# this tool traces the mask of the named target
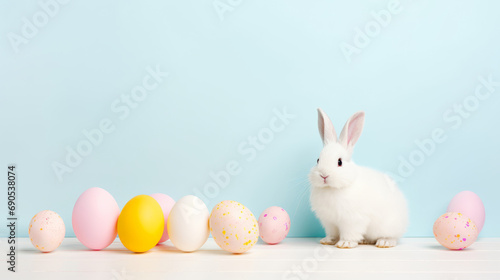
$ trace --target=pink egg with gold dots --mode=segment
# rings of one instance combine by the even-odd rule
[[[478,229],[474,222],[468,217],[464,216],[462,213],[448,212],[438,218],[434,224],[433,230],[435,238],[440,244],[449,249],[456,250],[461,250],[466,248],[475,242],[479,233]]]
[[[224,250],[234,253],[244,253],[253,247],[259,239],[259,230],[256,219],[250,210],[240,203],[239,202],[226,200],[219,203],[212,210],[209,221],[210,229],[212,236],[217,244]]]
[[[56,249],[60,245],[64,238],[65,234],[65,226],[63,221],[61,217],[56,213],[47,209],[36,214],[31,220],[29,226],[29,235],[31,243],[39,250],[43,252],[50,252]]]
[[[259,226],[260,238],[265,242],[269,244],[276,244],[282,241],[287,235],[290,229],[290,219],[288,214],[282,207],[272,206],[263,211],[258,220]]]

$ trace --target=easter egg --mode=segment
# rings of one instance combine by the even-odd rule
[[[437,241],[446,248],[454,250],[462,250],[469,246],[476,241],[479,232],[474,222],[469,218],[460,213],[450,212],[439,217],[434,224],[433,229],[434,235]]]
[[[162,236],[159,242],[160,243],[164,242],[169,239],[169,237],[167,227],[167,222],[169,214],[171,210],[175,203],[175,199],[174,201],[170,196],[160,193],[156,193],[149,196],[153,197],[153,198],[158,202],[162,209],[163,214],[164,218],[164,231]]]
[[[470,218],[475,224],[477,227],[479,233],[482,229],[485,221],[485,208],[483,203],[478,195],[470,191],[462,191],[453,197],[447,209],[447,212],[452,212],[461,213],[466,216]]]
[[[163,234],[164,228],[164,219],[162,209],[156,200],[150,196],[146,195],[138,195],[130,200],[123,208],[119,216],[117,224],[117,229],[120,240],[125,247],[131,251],[140,253],[148,251],[158,243]]]
[[[29,236],[32,243],[37,249],[43,252],[50,252],[56,249],[60,245],[64,238],[65,234],[65,226],[63,221],[61,217],[56,213],[47,209],[36,214],[31,220],[29,226]]]
[[[263,211],[258,220],[259,230],[260,234],[260,238],[265,242],[269,244],[276,244],[282,241],[287,235],[290,229],[290,219],[288,214],[282,207],[272,206]]]
[[[250,210],[240,203],[233,201],[226,200],[219,203],[213,208],[210,217],[210,230],[215,241],[222,249],[234,253],[242,253],[247,251],[253,247],[258,240],[259,234],[259,230],[256,219]]]
[[[192,195],[188,195],[181,198],[175,203],[170,212],[167,223],[168,233],[171,241],[176,248],[182,251],[187,252],[195,251],[202,247],[207,240],[210,234],[208,225],[209,217],[208,209],[203,201],[197,197]]]
[[[115,239],[117,235],[116,225],[120,211],[117,203],[111,194],[105,190],[101,188],[94,187],[87,190],[80,195],[73,208],[72,217],[72,224],[74,232],[78,240],[85,246],[93,250],[100,250],[109,246]]]

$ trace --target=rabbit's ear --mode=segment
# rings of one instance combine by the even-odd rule
[[[325,146],[328,143],[336,142],[337,140],[337,136],[335,130],[331,121],[324,111],[320,108],[318,108],[318,126],[320,135]]]
[[[349,119],[346,123],[341,133],[339,138],[341,143],[347,150],[352,152],[354,146],[358,140],[362,132],[364,123],[365,115],[366,114],[362,111],[356,113],[352,116]]]

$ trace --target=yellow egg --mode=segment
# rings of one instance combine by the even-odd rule
[[[164,229],[164,220],[162,208],[155,199],[147,195],[140,195],[133,198],[125,205],[120,214],[118,219],[117,226],[118,235],[123,245],[132,252],[144,252],[149,250],[155,246],[162,236]]]
[[[250,210],[240,203],[226,200],[221,202],[214,207],[210,216],[210,230],[213,237],[217,244],[224,250],[235,253],[242,253],[251,249],[258,240],[259,236],[259,228],[255,217]]]

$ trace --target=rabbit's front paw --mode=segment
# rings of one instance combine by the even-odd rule
[[[320,242],[321,244],[326,245],[334,245],[338,242],[338,238],[334,238],[334,237],[327,236],[327,237],[321,239]]]
[[[336,243],[336,247],[341,248],[354,248],[358,246],[358,242],[352,241],[341,240]]]
[[[381,248],[388,248],[393,247],[397,245],[397,241],[396,239],[382,238],[380,239],[378,239],[375,245],[376,247]]]

